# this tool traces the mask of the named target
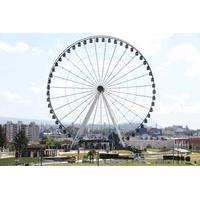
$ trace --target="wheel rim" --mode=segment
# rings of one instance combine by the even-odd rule
[[[47,100],[49,104],[50,112],[57,123],[62,130],[66,130],[67,127],[72,126],[78,130],[86,117],[87,113],[95,99],[95,95],[99,94],[95,104],[90,115],[87,123],[84,128],[84,132],[104,132],[107,130],[120,128],[135,129],[142,128],[144,123],[147,123],[150,114],[153,110],[156,92],[154,79],[152,71],[148,63],[142,54],[137,49],[127,42],[120,39],[108,36],[93,36],[77,41],[68,47],[58,56],[51,69],[48,80],[47,89]],[[113,123],[112,117],[109,112],[109,108],[117,124],[117,128]]]

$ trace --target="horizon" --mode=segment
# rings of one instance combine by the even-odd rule
[[[22,123],[27,124],[25,123],[35,122],[39,125],[45,125],[42,123],[46,123],[46,125],[52,125],[57,126],[59,125],[55,124],[55,121],[51,119],[50,120],[42,119],[37,119],[23,118],[19,118],[3,116],[0,116],[0,125],[2,125],[6,124],[6,122],[10,121],[14,123],[17,123],[18,121],[22,121]],[[185,124],[185,125],[176,124],[172,124],[167,126],[160,126],[157,124],[152,125],[151,123],[151,125],[147,123],[144,127],[151,128],[165,129],[166,128],[176,126],[182,126],[184,128],[188,127],[191,130],[195,130],[194,131],[200,130],[200,128],[194,129],[189,127]],[[127,125],[125,124],[130,125],[127,123],[121,123],[123,124],[119,124],[119,126],[122,125]],[[69,126],[72,124],[64,124]],[[93,124],[98,126],[100,124]],[[5,121],[3,124],[2,121]],[[79,125],[81,124],[77,124],[75,125]],[[89,123],[88,125],[90,125]],[[157,126],[159,127],[156,127]]]

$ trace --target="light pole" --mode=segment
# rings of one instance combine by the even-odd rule
[[[174,139],[173,141],[173,165],[174,163],[174,149],[175,143],[174,145],[175,141]]]
[[[42,153],[43,155],[42,147],[40,150],[40,161],[41,163],[40,163],[42,167],[42,162],[43,157]]]

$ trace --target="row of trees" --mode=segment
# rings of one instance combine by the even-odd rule
[[[54,140],[53,138],[45,136],[46,137],[44,137],[40,140],[40,144],[44,144],[48,147],[46,148],[54,148],[58,149],[61,148],[62,145],[70,145],[70,141],[67,139],[60,141]]]

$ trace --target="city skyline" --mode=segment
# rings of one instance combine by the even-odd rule
[[[198,120],[200,117],[200,105],[198,101],[200,94],[197,92],[199,79],[198,74],[200,71],[200,63],[198,59],[200,52],[200,46],[198,42],[200,39],[200,34],[164,34],[142,35],[120,35],[120,37],[130,42],[143,53],[151,65],[155,79],[157,91],[157,98],[155,107],[150,122],[156,123],[161,126],[169,126],[174,124],[187,125],[191,128],[195,129],[199,128]],[[0,112],[0,116],[22,118],[51,120],[46,101],[46,84],[49,72],[54,60],[62,50],[73,42],[77,40],[92,34],[0,34],[0,73],[2,74],[0,82],[0,102],[3,106]]]

